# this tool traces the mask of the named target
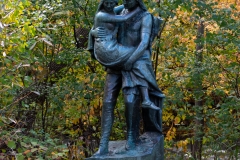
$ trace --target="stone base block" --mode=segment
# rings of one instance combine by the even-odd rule
[[[140,136],[139,141],[136,146],[136,150],[127,151],[125,148],[126,141],[125,140],[121,141],[110,141],[109,144],[109,154],[103,156],[99,156],[95,157],[93,156],[89,158],[84,159],[87,160],[164,160],[164,137],[162,134],[154,132],[147,132]]]

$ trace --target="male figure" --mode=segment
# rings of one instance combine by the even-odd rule
[[[120,89],[123,87],[124,99],[126,108],[125,113],[127,125],[127,140],[126,149],[128,150],[135,149],[136,145],[136,140],[139,135],[140,106],[139,87],[134,84],[133,81],[137,81],[141,82],[141,72],[136,74],[140,76],[140,78],[136,78],[132,74],[133,68],[132,70],[133,63],[138,62],[139,66],[145,65],[145,68],[151,68],[150,53],[149,44],[152,26],[152,18],[150,14],[146,14],[146,8],[141,0],[124,0],[124,8],[121,13],[123,15],[130,13],[138,7],[140,7],[142,11],[141,13],[130,20],[120,25],[118,33],[118,42],[125,46],[133,46],[137,48],[132,54],[128,60],[124,65],[124,70],[120,71],[119,70],[107,69],[107,75],[105,83],[104,92],[102,111],[101,132],[101,139],[99,149],[95,156],[99,155],[103,155],[108,153],[108,144],[109,138],[113,123],[114,117],[113,113],[114,109]],[[152,76],[153,72],[144,72],[146,78],[146,75]]]

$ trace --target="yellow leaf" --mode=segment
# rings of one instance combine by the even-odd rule
[[[185,120],[186,119],[186,115],[184,113],[181,118],[183,119],[181,120]]]
[[[206,137],[203,137],[203,144],[205,144],[208,140]]]
[[[76,118],[72,120],[73,125],[74,124],[77,124],[79,122],[79,118]]]
[[[180,123],[181,119],[177,116],[178,117],[175,117],[174,125],[175,123],[175,125]]]

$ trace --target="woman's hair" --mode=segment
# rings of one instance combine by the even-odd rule
[[[145,11],[147,11],[147,9],[143,1],[144,0],[136,0],[138,3],[140,8],[141,8]],[[105,0],[101,0],[98,6],[97,12],[98,12],[103,9],[103,4]],[[113,0],[116,4],[117,5],[118,4],[118,0]]]
[[[97,12],[98,12],[103,9],[103,4],[105,0],[101,0],[98,6]],[[117,4],[116,5],[118,4],[118,0],[111,0],[113,1]]]

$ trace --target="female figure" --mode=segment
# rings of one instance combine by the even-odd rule
[[[117,42],[118,22],[123,22],[136,15],[140,10],[137,10],[125,16],[116,15],[114,11],[114,8],[117,4],[117,0],[101,0],[97,12],[95,16],[94,25],[95,28],[101,27],[105,29],[107,37],[103,38],[95,38],[94,47],[94,56],[96,59],[98,61],[103,65],[110,68],[112,67],[117,68],[121,68],[121,65],[125,63],[130,56],[131,54],[136,48],[132,47],[123,46]]]
[[[120,44],[117,42],[118,22],[123,22],[131,18],[136,15],[140,10],[141,12],[140,8],[138,8],[130,13],[124,16],[116,15],[114,11],[114,8],[117,4],[117,0],[101,0],[100,4],[99,4],[97,12],[95,16],[94,27],[96,28],[101,27],[105,29],[106,35],[104,38],[100,38],[96,37],[94,43],[94,50],[93,54],[97,61],[98,61],[103,65],[109,68],[120,69],[122,69],[123,66],[128,59],[131,55],[136,49],[136,47],[132,47],[124,46]],[[142,105],[143,108],[148,108],[156,110],[159,110],[160,108],[156,106],[151,102],[147,91],[148,91],[147,87],[141,87],[140,92],[141,90],[143,100]]]

